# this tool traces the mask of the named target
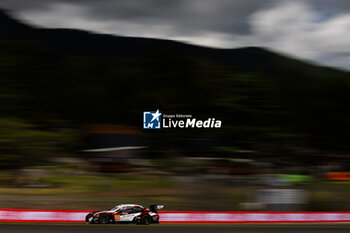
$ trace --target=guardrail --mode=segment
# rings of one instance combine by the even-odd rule
[[[339,222],[350,222],[350,211],[342,212],[227,212],[213,211],[209,212],[203,211],[160,211],[160,222],[163,223],[306,223]],[[0,209],[0,222],[85,222],[85,216],[91,211],[81,210],[35,210],[13,209]]]

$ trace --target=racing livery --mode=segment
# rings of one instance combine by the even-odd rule
[[[143,206],[135,204],[120,204],[109,210],[98,211],[94,211],[88,214],[85,219],[86,223],[92,224],[95,223],[105,224],[112,223],[131,223],[142,224],[147,225],[153,223],[159,223],[159,215],[157,212],[158,209],[162,209],[164,205],[152,205],[148,208],[144,208]]]

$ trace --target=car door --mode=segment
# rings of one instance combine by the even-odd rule
[[[120,221],[131,221],[135,218],[134,217],[138,215],[135,210],[135,207],[133,206],[128,206],[124,207],[121,211],[120,216]]]

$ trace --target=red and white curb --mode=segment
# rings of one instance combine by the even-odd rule
[[[350,211],[342,212],[222,212],[186,211],[159,211],[160,218],[160,222],[165,223],[313,223],[346,222],[350,222]],[[91,211],[81,210],[35,210],[13,209],[0,209],[0,222],[85,222],[85,216]]]
[[[159,215],[162,222],[171,223],[311,223],[334,222],[350,222],[350,212],[194,212],[163,212]]]

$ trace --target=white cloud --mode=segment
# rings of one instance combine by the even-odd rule
[[[256,43],[260,45],[265,46],[300,57],[317,61],[326,64],[335,65],[331,60],[334,55],[334,60],[338,54],[350,52],[350,21],[350,14],[342,14],[331,17],[327,17],[310,6],[303,2],[289,2],[278,5],[271,9],[259,11],[253,14],[251,18],[251,24],[253,31],[251,36]]]
[[[263,46],[298,57],[309,60],[315,61],[321,64],[350,69],[350,14],[342,14],[331,17],[327,17],[304,2],[298,1],[294,2],[290,1],[281,3],[269,9],[261,10],[257,11],[251,15],[249,22],[251,29],[251,34],[247,35],[241,35],[206,32],[197,37],[178,37],[178,39],[210,46],[224,47],[228,48],[232,47],[251,46]]]

